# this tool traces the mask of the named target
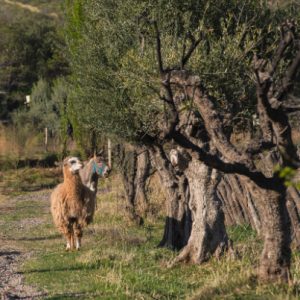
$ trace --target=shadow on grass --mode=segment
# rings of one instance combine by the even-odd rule
[[[22,253],[18,251],[0,251],[0,256],[15,255],[19,255]]]
[[[40,297],[45,297],[49,294],[45,293],[38,293],[38,295],[22,296],[17,295],[12,293],[3,293],[3,295],[0,295],[4,297],[0,299],[22,299],[26,300],[25,299],[29,300],[36,299],[44,299],[46,298],[42,298]]]
[[[108,240],[109,240],[111,244],[126,243],[127,245],[134,246],[138,247],[141,246],[147,242],[147,241],[146,237],[132,236],[127,233],[125,233],[121,230],[114,228],[97,228],[95,229],[88,229],[85,231],[85,235],[90,236],[94,235],[97,236],[104,237]]]
[[[54,235],[41,237],[31,237],[33,238],[28,237],[24,237],[16,239],[14,240],[19,241],[41,241],[48,240],[61,239],[61,235],[57,234]]]
[[[39,191],[45,189],[52,189],[59,183],[53,183],[49,184],[42,184],[34,186],[30,185],[32,186],[23,186],[19,188],[19,191],[26,192],[34,192]]]
[[[243,290],[244,286],[251,290],[251,291],[255,291],[257,284],[258,284],[256,276],[246,276],[248,277],[241,278],[237,280],[230,280],[221,284],[215,286],[211,286],[205,287],[198,291],[197,290],[191,300],[218,299],[226,298],[235,299],[243,299],[241,298],[235,298],[238,294],[237,290]],[[248,299],[261,299],[261,295],[257,297],[254,292],[254,295],[247,295]]]
[[[101,266],[101,264],[100,264],[96,263],[98,264],[85,265],[70,267],[54,268],[36,269],[26,271],[22,271],[18,273],[23,275],[28,274],[42,273],[55,272],[77,271],[88,270],[95,270],[100,268]]]
[[[265,289],[265,294],[257,293],[257,288],[264,290],[263,286],[258,280],[255,275],[245,276],[246,277],[233,280],[233,279],[226,281],[222,284],[214,286],[205,287],[195,293],[191,300],[222,299],[273,299],[273,297],[270,297],[270,293],[279,296],[275,299],[290,299],[290,297],[295,297],[298,299],[300,291],[300,285],[297,283],[289,287],[287,284],[277,284],[275,285],[269,284],[267,289]]]
[[[43,203],[38,203],[35,205],[22,205],[14,207],[14,211],[18,211],[19,210],[23,211],[25,209],[34,209],[36,210],[38,208],[48,208],[49,206]],[[49,213],[40,213],[39,211],[39,215],[44,215]],[[38,206],[36,205],[39,204]]]
[[[48,295],[47,300],[69,299],[79,298],[82,299],[94,299],[94,297],[98,296],[104,296],[104,293],[98,293],[92,292],[87,291],[87,292],[69,293],[63,293],[52,295]]]
[[[61,235],[57,234],[48,236],[34,237],[28,237],[12,238],[3,238],[3,240],[10,241],[41,241],[48,240],[61,239]]]

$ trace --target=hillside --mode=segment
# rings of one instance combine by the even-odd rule
[[[27,12],[36,13],[56,18],[61,16],[62,14],[62,6],[64,1],[60,0],[56,1],[45,1],[41,0],[27,1],[19,1],[5,0],[1,0],[0,2],[3,2],[1,12],[5,14],[8,12],[18,13],[15,11],[19,9],[19,14],[26,14]]]
[[[66,60],[63,56],[64,39],[61,31],[63,19],[63,1],[22,1],[1,0],[0,21],[0,32],[1,36],[0,47],[0,120],[5,121],[11,121],[11,113],[17,109],[24,103],[25,95],[30,94],[33,85],[40,77],[51,80],[60,75],[65,75]]]

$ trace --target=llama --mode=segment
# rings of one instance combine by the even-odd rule
[[[82,231],[84,226],[88,225],[93,221],[96,205],[96,199],[98,176],[108,176],[109,168],[97,158],[91,159],[84,167],[77,157],[67,157],[63,163],[63,168],[64,182],[55,188],[51,195],[51,211],[54,223],[58,229],[65,237],[67,241],[66,251],[74,248],[74,242],[77,250],[79,250],[81,246]]]
[[[97,199],[96,197],[97,193],[98,181],[99,176],[103,177],[107,177],[110,169],[102,160],[101,156],[95,156],[89,160],[79,172],[82,182],[87,188],[89,190],[88,197],[86,197],[86,223],[88,224],[93,221],[94,214],[97,207]]]
[[[94,157],[89,160],[79,172],[82,182],[86,188],[85,191],[84,208],[85,222],[88,226],[93,220],[97,202],[96,201],[97,188],[98,184],[98,180],[99,176],[105,177],[108,175],[110,168],[102,161],[101,157]]]
[[[63,172],[64,182],[55,188],[51,195],[51,211],[54,223],[59,231],[65,236],[67,243],[66,250],[70,250],[74,248],[74,243],[77,250],[79,250],[81,245],[82,231],[83,228],[86,224],[86,220],[87,210],[85,206],[85,200],[90,192],[85,186],[80,178],[79,171],[83,166],[80,160],[76,157],[67,157],[63,162]]]
[[[92,192],[97,193],[97,188],[99,175],[101,177],[107,177],[109,173],[110,169],[103,161],[102,157],[100,156],[95,156],[89,160],[80,171],[80,176],[84,185],[89,188]]]

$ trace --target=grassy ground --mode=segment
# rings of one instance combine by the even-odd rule
[[[44,292],[43,299],[200,299],[300,299],[300,290],[297,284],[300,279],[300,256],[296,254],[293,258],[293,274],[296,283],[292,286],[259,285],[255,277],[255,272],[261,247],[261,243],[252,230],[246,227],[229,228],[229,232],[240,255],[241,259],[232,259],[225,257],[219,261],[214,259],[202,266],[184,265],[176,266],[170,269],[168,265],[177,254],[169,250],[156,248],[163,231],[163,219],[158,219],[146,222],[145,226],[139,228],[129,222],[124,213],[124,205],[121,195],[120,181],[114,178],[106,180],[106,192],[99,196],[98,207],[94,224],[86,229],[83,239],[83,247],[81,251],[68,253],[64,251],[64,242],[53,226],[49,212],[48,191],[24,193],[17,195],[10,195],[0,198],[0,238],[11,246],[30,253],[30,258],[26,260],[20,269],[25,278],[26,284],[33,285],[40,289]]]
[[[41,168],[24,168],[20,169],[14,168],[16,169],[10,169],[0,172],[0,194],[18,194],[24,192],[35,191],[47,188],[52,188],[56,186],[62,179],[61,172],[56,168],[45,169]]]

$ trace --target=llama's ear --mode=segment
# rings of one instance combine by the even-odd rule
[[[60,162],[61,166],[66,166],[68,163],[70,157],[66,157],[66,159],[65,157],[61,163]]]

